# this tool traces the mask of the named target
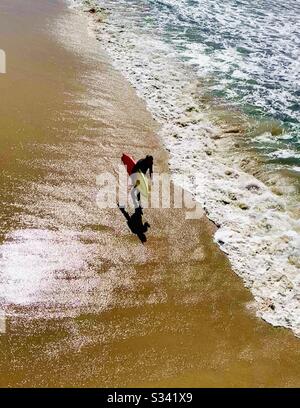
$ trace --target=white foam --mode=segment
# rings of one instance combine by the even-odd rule
[[[145,100],[149,109],[161,125],[160,135],[170,153],[170,168],[175,182],[182,185],[184,176],[188,176],[188,183],[186,187],[204,207],[210,219],[220,226],[215,236],[215,240],[228,255],[233,268],[251,290],[255,298],[257,314],[274,325],[279,325],[291,328],[296,334],[300,336],[300,284],[299,280],[300,254],[300,221],[287,212],[284,198],[274,195],[268,187],[255,178],[244,172],[233,163],[224,143],[219,143],[214,136],[220,135],[220,130],[211,123],[203,112],[199,112],[193,96],[198,84],[192,72],[178,60],[172,46],[160,40],[158,36],[148,34],[146,30],[136,27],[132,30],[130,20],[118,21],[117,4],[109,19],[109,24],[95,25],[96,34],[111,57],[115,66],[125,75],[136,89],[139,96]],[[120,26],[127,24],[125,30]],[[105,6],[103,1],[98,4]],[[202,61],[204,66],[208,61]]]

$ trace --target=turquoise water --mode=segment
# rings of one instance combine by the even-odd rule
[[[282,129],[268,136],[268,128],[262,137],[256,133],[252,140],[253,144],[263,155],[267,162],[279,165],[300,176],[300,2],[296,0],[241,0],[121,0],[119,1],[98,1],[101,5],[111,10],[128,29],[145,32],[155,36],[172,46],[179,59],[189,66],[206,86],[211,95],[222,99],[258,120],[276,121],[276,127]]]

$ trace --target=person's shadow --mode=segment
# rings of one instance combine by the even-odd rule
[[[120,210],[126,219],[127,221],[128,226],[130,229],[132,233],[136,234],[142,243],[146,243],[147,239],[145,234],[150,226],[151,225],[147,222],[143,223],[142,217],[143,213],[142,209],[143,208],[139,207],[136,208],[134,213],[130,216],[128,212],[126,211],[124,207],[121,207],[118,203],[118,206]]]

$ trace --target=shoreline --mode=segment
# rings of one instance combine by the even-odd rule
[[[108,169],[113,171],[125,149],[138,158],[154,149],[156,166],[160,171],[167,170],[167,154],[156,135],[158,127],[142,101],[121,74],[114,69],[98,41],[87,34],[85,17],[65,8],[61,1],[45,1],[37,13],[31,13],[36,1],[15,1],[3,0],[1,6],[7,13],[1,14],[0,34],[4,39],[10,68],[7,75],[0,80],[9,97],[1,104],[1,140],[5,140],[2,168],[5,179],[2,183],[2,212],[0,256],[1,309],[5,309],[7,318],[7,332],[0,335],[1,357],[1,387],[62,387],[70,386],[114,387],[153,386],[225,387],[298,386],[300,376],[300,359],[299,340],[284,328],[275,328],[258,319],[246,306],[254,299],[230,267],[228,260],[212,240],[214,228],[205,216],[200,220],[186,220],[181,209],[145,210],[145,217],[151,226],[147,243],[144,247],[129,230],[118,208],[101,212],[94,201],[97,192],[96,175]],[[30,46],[30,53],[20,54],[20,35]]]
[[[243,280],[246,287],[250,288],[256,300],[258,316],[274,325],[290,328],[298,336],[300,332],[298,293],[298,277],[300,259],[298,229],[299,231],[299,215],[294,204],[287,205],[285,193],[289,189],[284,178],[278,180],[278,185],[269,186],[246,170],[255,165],[254,154],[251,161],[246,154],[234,154],[237,135],[228,135],[231,125],[227,124],[227,130],[216,126],[208,118],[207,113],[199,111],[192,96],[195,92],[193,80],[190,85],[188,80],[182,83],[189,90],[187,95],[182,90],[185,99],[179,103],[178,96],[173,90],[180,79],[179,73],[182,69],[175,60],[170,60],[170,77],[174,76],[175,80],[169,83],[160,78],[161,72],[155,70],[156,58],[161,65],[158,55],[156,42],[149,44],[155,48],[153,53],[154,63],[150,62],[134,48],[138,46],[118,23],[112,16],[112,23],[103,8],[99,12],[91,13],[91,28],[111,57],[115,68],[120,70],[146,104],[153,117],[160,123],[159,135],[170,154],[169,164],[174,182],[190,192],[205,210],[207,215],[219,228],[214,239],[230,259],[233,269]],[[97,1],[92,0],[84,5],[85,12],[90,7],[97,9]],[[146,36],[143,45],[148,48]],[[171,54],[167,46],[164,53]],[[239,134],[238,144],[243,137]],[[226,118],[230,120],[230,112]]]

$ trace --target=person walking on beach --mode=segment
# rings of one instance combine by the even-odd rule
[[[132,170],[132,174],[131,178],[132,178],[133,187],[131,193],[132,198],[135,208],[141,207],[141,197],[140,193],[137,188],[138,185],[136,179],[136,173],[141,172],[142,172],[145,176],[149,170],[150,179],[152,179],[153,169],[153,156],[149,155],[146,156],[146,157],[137,161]]]

